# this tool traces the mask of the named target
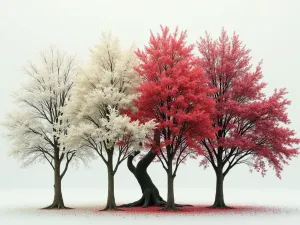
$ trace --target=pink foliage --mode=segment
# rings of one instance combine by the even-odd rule
[[[123,140],[121,140],[117,142],[116,141],[116,145],[121,146],[125,145],[125,141]]]
[[[280,177],[280,173],[283,169],[283,164],[287,164],[287,161],[298,154],[298,150],[295,146],[300,143],[299,139],[294,137],[295,132],[287,127],[290,122],[286,111],[290,101],[285,98],[286,93],[285,89],[276,90],[270,97],[266,97],[262,90],[267,84],[261,81],[262,76],[261,63],[257,66],[255,70],[251,71],[249,50],[243,45],[238,36],[234,33],[230,40],[224,28],[218,40],[213,41],[208,34],[198,42],[198,49],[201,54],[200,64],[203,68],[212,88],[218,88],[214,95],[216,112],[214,115],[214,125],[219,129],[215,134],[217,139],[203,141],[206,157],[200,164],[204,165],[210,162],[216,166],[223,166],[227,163],[230,168],[239,163],[245,162],[252,166],[263,175],[266,173],[266,166],[265,161],[276,170],[277,177]],[[222,162],[218,162],[217,157],[218,153],[222,155]]]
[[[213,138],[214,129],[211,125],[212,123],[211,116],[213,112],[214,104],[213,99],[207,96],[213,94],[214,90],[207,85],[208,81],[199,65],[197,59],[192,55],[193,45],[186,45],[186,31],[178,32],[178,28],[171,34],[168,27],[161,27],[161,34],[155,34],[151,33],[149,44],[144,50],[138,50],[136,53],[141,62],[139,66],[135,68],[144,81],[138,89],[141,93],[140,97],[136,99],[135,104],[138,108],[138,112],[135,116],[141,120],[155,119],[158,124],[157,129],[160,131],[162,140],[158,149],[155,150],[162,152],[169,151],[171,159],[175,157],[184,160],[183,153],[193,148],[198,147],[196,143],[205,137],[209,138]]]

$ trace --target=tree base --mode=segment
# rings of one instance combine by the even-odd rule
[[[121,209],[114,204],[107,204],[104,209],[98,210],[101,211],[121,211]]]
[[[224,203],[214,203],[213,205],[208,207],[209,208],[220,208],[227,209],[231,209],[233,208],[228,206]]]
[[[136,168],[132,162],[134,157],[140,153],[140,151],[135,151],[133,155],[130,155],[127,160],[127,165],[129,170],[133,173],[139,184],[141,188],[143,194],[141,198],[137,201],[128,204],[124,204],[117,207],[123,208],[126,207],[136,207],[141,206],[145,208],[149,206],[158,206],[166,208],[168,211],[167,203],[160,195],[158,189],[153,183],[147,171],[148,166],[149,166],[156,156],[156,154],[151,149],[137,164]],[[154,135],[154,139],[159,147],[160,137],[160,133],[157,129]],[[193,206],[191,205],[187,205],[175,204],[175,207],[170,207],[172,208],[188,206]]]
[[[67,207],[63,205],[65,204],[61,203],[52,203],[52,204],[46,207],[42,208],[43,209],[72,209],[74,208]]]
[[[182,210],[176,207],[184,207],[180,205],[181,206],[176,206],[177,205],[179,204],[175,204],[175,206],[169,206],[167,206],[167,205],[160,210],[165,211],[180,211]]]
[[[194,205],[182,204],[175,204],[175,207],[167,207],[167,202],[162,199],[162,197],[154,193],[146,191],[143,195],[142,198],[137,201],[131,203],[125,204],[123,204],[117,207],[123,208],[128,207],[134,207],[143,206],[141,207],[146,208],[149,206],[161,206],[167,209],[172,208],[188,206],[192,206],[191,207]]]
[[[123,210],[117,207],[115,208],[106,207],[103,209],[98,210],[101,211],[121,211]]]

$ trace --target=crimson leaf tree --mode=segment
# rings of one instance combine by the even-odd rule
[[[201,163],[205,166],[211,164],[216,174],[216,188],[215,201],[212,207],[226,207],[224,200],[223,189],[223,182],[225,177],[232,168],[238,164],[245,163],[265,175],[266,171],[266,162],[270,166],[274,168],[279,178],[284,164],[293,157],[297,155],[297,149],[294,145],[299,143],[299,139],[294,137],[295,132],[284,126],[290,123],[286,110],[286,108],[291,102],[285,98],[286,90],[284,89],[277,90],[268,98],[262,91],[267,83],[261,82],[262,74],[260,63],[253,72],[251,69],[250,60],[250,50],[245,47],[239,39],[238,35],[234,34],[230,40],[225,30],[223,30],[218,40],[212,40],[208,34],[198,42],[198,48],[201,55],[200,64],[203,69],[211,87],[217,89],[213,97],[216,103],[213,122],[213,126],[217,128],[214,139],[206,138],[201,141],[205,154],[205,158]]]
[[[156,131],[159,135],[160,142],[153,140],[152,151],[156,152],[158,158],[167,174],[168,184],[168,195],[165,210],[176,208],[174,198],[174,180],[179,165],[190,155],[195,154],[196,143],[205,137],[209,138],[213,138],[213,131],[212,122],[210,118],[214,105],[213,99],[207,96],[214,91],[207,84],[207,80],[197,64],[197,59],[192,55],[193,45],[187,45],[185,40],[187,35],[186,31],[179,32],[177,27],[174,33],[170,33],[168,27],[161,27],[161,34],[154,35],[151,31],[149,45],[143,50],[138,50],[136,53],[141,62],[136,68],[143,81],[137,90],[141,92],[140,96],[134,100],[136,106],[138,110],[137,115],[140,120],[154,119],[157,124]]]

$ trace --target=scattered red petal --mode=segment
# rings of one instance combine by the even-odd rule
[[[153,206],[145,208],[139,207],[125,208],[121,208],[121,210],[115,211],[109,211],[124,214],[167,214],[165,215],[172,214],[227,214],[274,214],[281,213],[282,209],[277,207],[257,206],[250,206],[242,205],[230,206],[230,208],[209,208],[209,206],[205,205],[194,205],[193,207],[189,206],[182,207],[178,208],[180,210],[167,210],[169,211],[162,210],[162,207]]]

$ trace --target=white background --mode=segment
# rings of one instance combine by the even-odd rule
[[[172,30],[178,25],[180,29],[188,29],[188,43],[194,43],[207,31],[216,39],[220,33],[223,26],[231,36],[234,30],[240,35],[240,39],[251,49],[252,62],[254,66],[263,58],[263,68],[264,80],[269,84],[265,90],[268,95],[276,88],[286,87],[289,93],[287,97],[293,101],[288,110],[292,129],[300,132],[300,123],[298,117],[300,112],[298,87],[299,83],[300,21],[300,1],[264,0],[241,1],[237,0],[183,1],[176,0],[170,1],[155,0],[149,1],[128,0],[124,1],[78,0],[0,0],[0,9],[0,121],[13,105],[10,95],[17,90],[21,82],[26,80],[22,68],[27,62],[51,44],[76,55],[79,60],[83,61],[87,59],[89,48],[98,42],[102,31],[112,31],[113,35],[119,36],[123,48],[128,46],[134,41],[141,48],[148,43],[150,29],[157,33],[160,24],[170,26]],[[283,193],[300,190],[300,158],[296,158],[287,166],[282,174],[283,179],[279,180],[271,169],[264,179],[255,172],[251,174],[246,166],[240,166],[233,169],[225,179],[225,200],[231,201],[226,197],[226,189],[238,188],[243,189],[261,189],[261,196],[279,188]],[[23,189],[35,189],[52,188],[53,182],[53,175],[49,165],[34,165],[28,168],[21,169],[17,160],[6,157],[10,146],[4,138],[0,136],[0,189],[6,193],[14,188]],[[71,166],[62,183],[64,188],[92,188],[101,190],[99,201],[105,202],[107,181],[106,170],[102,161],[98,158],[90,164],[90,168],[81,166],[77,169]],[[199,166],[199,161],[193,160],[180,167],[175,182],[175,195],[178,188],[193,188],[197,190],[201,188],[207,188],[209,195],[208,200],[213,201],[213,192],[215,184],[215,177],[211,167],[204,171]],[[116,190],[131,189],[139,188],[137,182],[127,169],[125,162],[119,169],[116,175]],[[166,188],[166,175],[160,164],[152,164],[149,171],[156,185],[160,188]],[[292,204],[300,199],[287,195],[286,204]],[[260,196],[254,194],[253,198],[245,196],[243,203]],[[204,200],[200,198],[196,200],[201,204]],[[0,128],[2,134],[4,128]],[[138,191],[136,199],[140,195]]]

